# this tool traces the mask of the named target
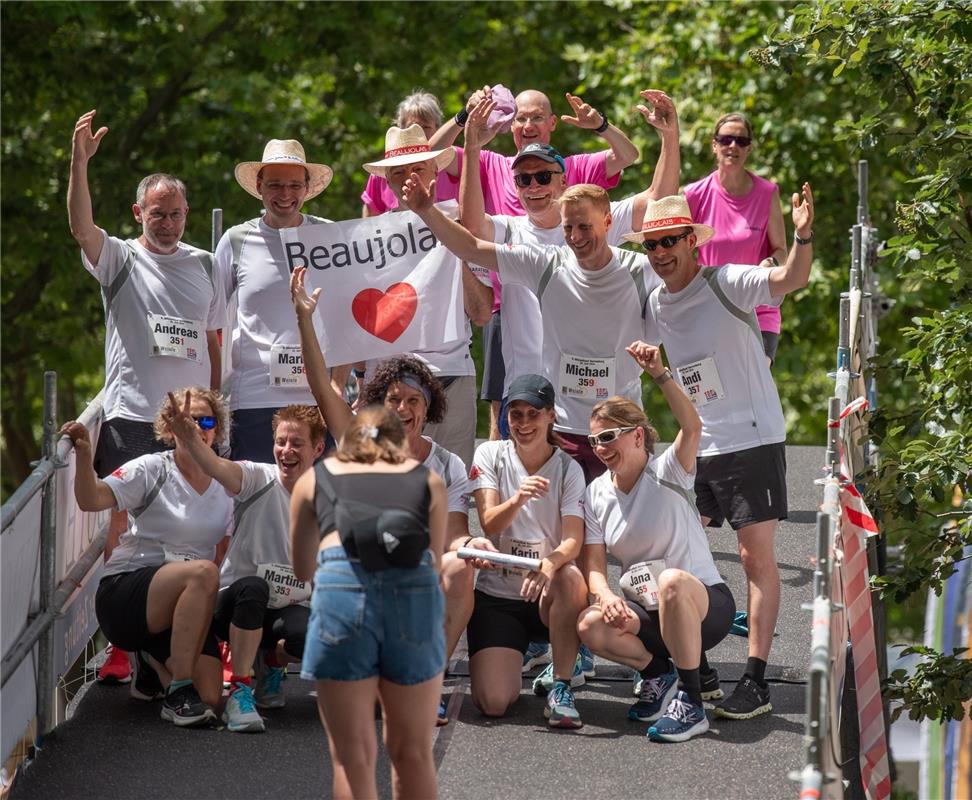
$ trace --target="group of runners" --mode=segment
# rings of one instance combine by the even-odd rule
[[[568,93],[571,113],[558,117],[543,93],[484,86],[444,125],[435,97],[420,91],[404,99],[362,196],[365,216],[411,211],[457,259],[467,336],[435,349],[346,365],[325,364],[318,290],[305,291],[305,269],[287,267],[280,230],[329,223],[302,211],[332,180],[331,167],[309,161],[296,140],[270,140],[261,159],[236,165],[238,185],[263,203],[261,216],[228,229],[212,255],[181,242],[189,209],[185,184],[158,172],[141,181],[132,210],[142,234],[122,241],[95,225],[86,173],[108,129],[93,129],[94,110],[79,117],[74,133],[67,211],[84,266],[101,284],[107,322],[105,411],[95,449],[83,425],[65,425],[77,449],[76,496],[81,509],[114,511],[96,613],[115,655],[104,677],[130,682],[133,698],[162,701],[162,717],[182,727],[208,723],[220,712],[230,731],[264,731],[263,709],[283,706],[288,662],[302,662],[302,676],[314,681],[335,768],[335,796],[369,794],[374,776],[373,701],[381,701],[397,794],[425,796],[435,787],[430,745],[447,660],[467,632],[472,700],[484,715],[503,716],[521,692],[524,667],[551,661],[533,683],[551,727],[582,727],[574,693],[598,655],[638,672],[632,719],[650,723],[650,739],[681,742],[709,729],[704,701],[721,700],[714,713],[743,720],[772,710],[765,672],[780,602],[774,536],[786,512],[784,417],[771,372],[783,296],[806,285],[812,260],[813,200],[808,183],[792,196],[793,245],[787,250],[777,187],[745,170],[753,129],[739,113],[718,120],[711,141],[717,170],[679,195],[679,124],[674,102],[658,89],[641,91],[640,117],[660,136],[659,155],[647,189],[612,203],[608,191],[640,154],[601,111]],[[728,699],[704,654],[727,635],[737,606],[712,558],[704,528],[726,522],[736,531],[747,582],[748,662]],[[469,349],[470,322],[486,326],[481,396],[491,404],[491,439],[475,449],[476,375]],[[642,407],[642,375],[664,398],[680,431],[663,453]],[[604,138],[606,150],[564,157],[550,142],[559,120]],[[299,354],[307,379],[296,387],[275,379],[279,353]],[[485,146],[508,129],[517,155],[503,156]],[[221,394],[221,346],[232,351],[227,403]],[[534,560],[526,570],[497,564],[494,553]],[[622,564],[619,585],[608,579],[607,554]],[[354,410],[344,398],[350,374],[359,384]],[[474,505],[484,535],[469,535],[468,512]],[[458,219],[436,201],[458,199]],[[224,700],[220,646],[230,671]]]

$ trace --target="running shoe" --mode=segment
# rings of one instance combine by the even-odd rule
[[[106,660],[99,669],[97,675],[97,681],[105,685],[120,685],[129,683],[131,679],[131,670],[128,652],[109,644],[105,650]]]
[[[632,692],[635,697],[637,697],[640,695],[643,684],[643,679],[637,671],[634,671],[633,678]]]
[[[700,680],[701,696],[704,701],[718,700],[723,698],[725,695],[721,687],[717,670],[715,668],[711,668],[710,672],[700,673]]]
[[[659,718],[647,731],[647,735],[652,741],[667,742],[682,742],[709,730],[709,723],[703,705],[691,703],[688,695],[683,691],[678,691],[677,695],[670,702],[664,715]]]
[[[254,665],[256,676],[255,700],[257,707],[267,709],[285,707],[285,698],[282,688],[282,683],[286,678],[286,667],[273,667],[266,664],[263,652],[259,650]]]
[[[437,713],[436,726],[439,727],[449,724],[449,719],[447,715],[447,707],[445,701],[441,701],[438,705]]]
[[[132,674],[132,680],[130,686],[130,695],[135,699],[145,701],[152,701],[164,697],[165,690],[157,673],[150,663],[145,653],[141,651],[136,651],[130,654],[130,659]]]
[[[575,706],[575,701],[573,693],[568,683],[562,680],[557,680],[548,694],[544,714],[548,721],[548,725],[555,728],[578,729],[584,725]]]
[[[769,713],[772,709],[769,687],[761,687],[757,682],[747,675],[743,675],[730,696],[720,705],[715,707],[715,713],[721,717],[740,720],[749,719],[765,713]]]
[[[552,658],[550,645],[545,642],[531,642],[523,656],[523,661],[522,672],[525,673],[536,667],[551,663]]]
[[[745,611],[739,611],[735,614],[733,623],[730,629],[730,633],[743,637],[748,637],[749,631],[748,613]]]
[[[630,707],[628,713],[629,720],[642,722],[654,722],[660,718],[677,692],[678,674],[672,665],[669,672],[657,677],[643,680],[639,700]]]
[[[251,687],[240,682],[236,682],[225,703],[225,708],[222,718],[229,730],[235,732],[246,732],[253,733],[265,731],[265,722],[256,709],[255,700]]]
[[[534,694],[540,696],[546,695],[551,689],[554,683],[554,678],[553,665],[551,662],[534,680],[532,686]],[[579,655],[576,660],[570,682],[571,688],[576,688],[584,685],[586,681],[585,676],[581,668]]]
[[[581,668],[585,676],[589,678],[595,677],[596,672],[595,670],[594,655],[586,645],[581,642],[578,653],[580,660]]]
[[[173,722],[176,726],[187,727],[205,724],[215,719],[216,715],[210,707],[202,701],[193,685],[189,684],[167,694],[163,701],[161,715],[162,719]]]

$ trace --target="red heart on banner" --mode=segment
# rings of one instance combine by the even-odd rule
[[[392,285],[384,292],[378,289],[372,288],[363,290],[356,295],[352,303],[352,313],[357,323],[369,333],[390,343],[395,341],[407,328],[414,317],[417,306],[417,295],[415,289],[409,284],[401,282]]]

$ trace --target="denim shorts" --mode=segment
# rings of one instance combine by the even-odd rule
[[[378,676],[400,685],[412,685],[424,682],[443,672],[445,667],[444,598],[429,552],[415,569],[395,568],[373,572],[366,571],[357,560],[350,560],[342,547],[333,547],[319,553],[301,673],[302,679],[356,681]]]

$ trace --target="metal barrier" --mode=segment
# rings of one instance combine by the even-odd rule
[[[853,759],[842,754],[839,723],[842,709],[848,635],[840,573],[836,573],[835,549],[841,522],[840,490],[842,477],[854,480],[874,465],[875,454],[870,448],[862,409],[847,410],[851,399],[864,396],[872,410],[877,402],[876,379],[869,366],[877,347],[877,322],[881,304],[875,272],[878,244],[876,230],[870,227],[868,211],[868,164],[859,160],[857,221],[851,229],[851,258],[848,290],[840,296],[838,341],[833,396],[829,399],[825,476],[818,481],[823,486],[823,503],[817,517],[816,565],[813,580],[814,600],[805,607],[813,611],[811,660],[808,677],[804,768],[793,777],[801,783],[800,798],[856,797],[860,787],[842,780],[842,768]],[[883,609],[875,603],[874,612],[879,666],[886,677],[883,647]],[[878,563],[875,538],[868,541],[870,574],[875,574]]]

